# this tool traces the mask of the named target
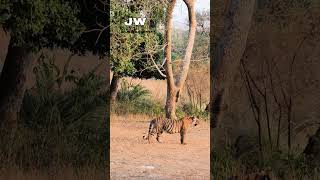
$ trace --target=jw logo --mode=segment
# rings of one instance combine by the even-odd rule
[[[125,22],[125,25],[130,26],[134,25],[137,26],[143,26],[145,24],[146,18],[129,18],[127,22]]]

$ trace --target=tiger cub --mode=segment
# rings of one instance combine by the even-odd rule
[[[150,136],[155,136],[153,135],[158,134],[156,138],[159,143],[163,143],[160,139],[160,135],[161,136],[163,132],[170,133],[168,134],[180,133],[180,140],[181,144],[186,144],[186,134],[190,126],[196,126],[199,124],[199,120],[197,117],[191,116],[189,117],[185,117],[181,119],[178,120],[174,120],[166,118],[156,118],[150,121],[149,129],[148,134],[147,136],[143,136],[143,139],[147,139],[150,144]]]

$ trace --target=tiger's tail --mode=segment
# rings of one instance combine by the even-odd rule
[[[147,136],[143,136],[143,139],[148,140],[149,140],[149,144],[150,142],[149,137],[150,137],[153,126],[153,122],[150,122],[148,134]]]

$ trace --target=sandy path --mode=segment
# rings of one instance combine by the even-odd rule
[[[147,131],[149,124],[146,117],[143,121],[134,121],[138,118],[126,117],[112,117],[111,128],[111,150],[110,154],[111,158],[111,180],[126,179],[138,179],[136,180],[153,179],[162,180],[169,179],[205,180],[209,180],[210,163],[209,159],[210,155],[209,148],[210,142],[209,125],[203,121],[201,125],[191,129],[187,137],[187,145],[179,145],[179,134],[164,134],[162,138],[164,143],[160,144],[155,141],[151,144],[147,144],[147,140],[143,140],[142,137]]]

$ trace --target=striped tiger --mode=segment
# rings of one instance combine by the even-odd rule
[[[180,133],[180,140],[181,144],[186,144],[186,133],[190,126],[196,126],[200,123],[198,118],[193,116],[188,116],[190,117],[185,117],[181,119],[177,120],[167,119],[169,118],[163,118],[159,117],[152,120],[150,122],[148,134],[147,136],[143,136],[143,139],[147,139],[150,144],[150,136],[155,136],[153,135],[158,134],[156,138],[159,143],[163,143],[160,139],[160,135],[161,136],[163,132],[170,133],[168,134]]]

